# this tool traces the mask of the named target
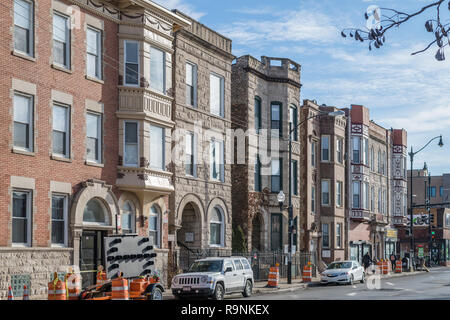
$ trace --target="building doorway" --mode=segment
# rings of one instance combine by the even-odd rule
[[[80,271],[96,271],[99,265],[105,266],[104,253],[104,242],[103,240],[106,235],[106,231],[90,230],[83,230],[83,231],[80,243]],[[96,283],[96,272],[82,272],[82,288],[93,285]]]
[[[251,250],[254,251],[262,251],[261,241],[262,233],[262,221],[261,216],[258,212],[252,220],[252,246]]]
[[[194,261],[201,256],[202,241],[201,218],[196,209],[196,205],[193,203],[187,203],[182,212],[181,225],[182,226],[177,232],[177,244],[180,250],[179,259],[179,268],[186,271]]]

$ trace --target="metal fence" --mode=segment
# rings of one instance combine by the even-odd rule
[[[205,249],[203,250],[181,250],[179,257],[179,266],[185,273],[189,268],[190,266],[195,260],[208,257],[217,257],[240,256],[246,257],[252,266],[255,281],[259,281],[268,280],[269,268],[274,266],[279,263],[280,277],[283,278],[287,277],[288,273],[288,254],[281,252],[261,252],[247,253],[231,252],[231,250],[223,250]],[[292,279],[301,278],[303,267],[310,262],[312,266],[312,277],[316,276],[316,272],[317,261],[314,253],[308,253],[298,252],[292,256]]]

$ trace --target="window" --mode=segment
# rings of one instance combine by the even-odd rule
[[[282,107],[281,103],[272,102],[271,105],[271,129],[274,130],[278,130],[279,134],[279,136],[282,136],[282,111],[281,107]]]
[[[338,163],[342,163],[343,161],[343,139],[341,138],[337,138],[336,151],[336,158]]]
[[[373,212],[374,212],[375,208],[374,205],[375,207],[375,191],[374,187],[371,187],[371,198],[370,211]]]
[[[150,87],[151,89],[165,94],[165,52],[161,50],[151,47],[150,50]]]
[[[125,234],[130,233],[134,233],[135,227],[135,212],[132,205],[129,201],[126,201],[123,206],[122,208],[121,219],[121,225],[122,233]]]
[[[386,166],[386,152],[383,151],[382,164],[382,170],[381,170],[383,175],[385,175],[387,170],[385,169],[387,169]]]
[[[255,164],[255,191],[259,191],[259,193],[262,189],[261,182],[261,163],[259,157],[257,157]]]
[[[381,186],[378,190],[378,212],[381,213],[383,212],[382,203],[382,191]]]
[[[314,186],[312,186],[311,189],[311,213],[315,213],[315,201],[316,191]]]
[[[361,138],[359,137],[353,137],[352,139],[353,151],[352,162],[356,164],[362,163],[361,162]]]
[[[232,260],[225,260],[224,263],[224,269],[222,270],[225,270],[230,267],[233,272],[235,270],[234,266],[232,262]]]
[[[328,180],[322,180],[321,187],[321,192],[322,196],[321,199],[321,203],[323,206],[327,206],[330,205],[330,181]]]
[[[159,248],[161,244],[160,240],[161,236],[161,213],[159,207],[155,205],[153,205],[150,210],[149,222],[148,223],[149,232],[149,236],[152,240],[154,246],[158,248]]]
[[[316,145],[317,145],[316,141],[312,141],[311,144],[311,166],[314,167],[316,166]]]
[[[330,243],[329,224],[322,224],[322,247],[325,248],[329,248],[330,244]]]
[[[164,171],[165,169],[165,129],[158,126],[150,125],[150,153],[149,157],[150,159],[150,168],[152,169]]]
[[[67,232],[68,210],[68,195],[62,195],[52,194],[52,234],[51,238],[52,244],[57,245],[67,245]]]
[[[196,107],[197,95],[197,66],[194,64],[190,63],[186,63],[186,104],[192,106]]]
[[[298,131],[297,127],[298,121],[297,109],[294,105],[290,106],[290,115],[289,120],[291,125],[291,129],[289,130],[294,130],[291,134],[291,140],[294,141],[298,141]]]
[[[224,146],[223,141],[213,139],[211,142],[210,146],[211,152],[210,175],[212,179],[217,180],[224,182]]]
[[[375,148],[371,147],[370,152],[370,167],[371,171],[375,171],[375,161],[374,157],[375,157],[374,153],[374,149]]]
[[[102,79],[102,34],[99,30],[89,27],[88,26],[86,35],[87,39],[87,76],[95,78]]]
[[[186,174],[195,177],[197,176],[196,167],[196,143],[195,134],[190,132],[186,134]]]
[[[70,25],[69,18],[58,13],[53,13],[53,62],[70,70],[70,62],[71,58],[70,51],[71,44],[70,31]]]
[[[450,227],[450,213],[446,213],[445,219],[445,223],[446,227]]]
[[[292,194],[294,195],[298,195],[298,173],[297,175],[298,169],[298,161],[294,160],[292,160],[291,165],[291,182]]]
[[[436,188],[435,186],[431,186],[430,188],[429,186],[429,193],[430,197],[434,198],[435,196],[436,198]]]
[[[329,142],[330,138],[329,136],[322,136],[321,141],[321,161],[330,161],[330,146]]]
[[[362,208],[365,209],[369,209],[369,187],[368,183],[364,182],[362,184]]]
[[[342,223],[337,223],[336,226],[336,246],[337,248],[341,248],[342,246]]]
[[[387,192],[385,188],[383,191],[383,212],[381,213],[386,214],[387,212]]]
[[[54,105],[53,108],[53,153],[66,158],[70,158],[70,108],[67,106],[58,105]]]
[[[360,197],[360,182],[358,181],[354,181],[353,184],[353,208],[361,208]]]
[[[271,192],[279,192],[282,188],[282,173],[281,175],[282,169],[282,160],[280,159],[273,159],[271,162]]]
[[[139,153],[138,140],[138,122],[125,121],[124,124],[124,153],[124,166],[138,166],[138,157]]]
[[[443,197],[444,190],[443,186],[440,186],[439,189],[439,193],[440,197]]]
[[[377,170],[377,171],[380,175],[382,171],[381,167],[381,163],[382,159],[381,156],[381,152],[382,151],[378,150],[378,155]]]
[[[236,270],[243,270],[244,268],[240,260],[241,259],[236,259],[235,258],[234,263],[236,267]]]
[[[16,93],[14,96],[14,146],[29,151],[33,151],[33,97]]]
[[[245,269],[250,270],[251,270],[251,267],[247,259],[241,259],[241,261]]]
[[[125,63],[125,70],[124,72],[125,76],[124,85],[137,86],[139,85],[139,74],[140,70],[139,61],[139,43],[135,41],[128,41],[128,40],[124,42],[124,49],[125,55],[124,59]]]
[[[224,244],[224,225],[223,216],[221,208],[217,207],[214,207],[211,213],[210,224],[210,245],[217,246],[223,246]]]
[[[83,223],[90,224],[102,225],[106,225],[107,222],[105,212],[106,209],[100,200],[95,198],[92,198],[92,199],[88,201],[84,210],[83,215]]]
[[[224,115],[224,78],[217,75],[211,73],[210,76],[210,112],[215,115],[223,117]]]
[[[98,114],[91,113],[87,113],[86,117],[87,125],[87,159],[94,162],[101,163],[102,161],[102,116]]]
[[[259,131],[262,127],[261,108],[261,100],[260,98],[256,96],[254,100],[255,110],[255,129],[258,134],[259,132]]]
[[[32,207],[31,204],[31,199],[32,193],[29,191],[23,191],[15,190],[13,191],[12,218],[12,244],[31,245],[31,225],[32,221],[31,212]]]
[[[23,53],[29,56],[34,56],[34,2],[27,0],[14,0],[14,49]]]
[[[271,250],[274,251],[279,251],[282,247],[282,218],[281,214],[272,214],[271,217]]]
[[[336,186],[336,204],[338,207],[342,207],[342,189],[343,183],[341,181],[337,181]]]
[[[362,162],[366,165],[369,165],[369,157],[368,159],[369,153],[369,145],[368,138],[364,138],[363,141],[363,150],[364,150]]]

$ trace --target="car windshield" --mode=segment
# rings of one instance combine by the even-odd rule
[[[222,271],[222,267],[223,261],[221,260],[210,260],[206,261],[197,261],[192,264],[189,270],[189,272],[220,272]]]
[[[331,264],[330,264],[327,269],[347,269],[351,268],[352,264],[351,262],[335,262]]]

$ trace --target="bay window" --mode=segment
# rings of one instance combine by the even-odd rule
[[[126,40],[124,43],[124,62],[125,60],[124,66],[125,70],[124,71],[124,86],[139,86],[139,75],[140,71],[139,54],[139,42]]]
[[[361,185],[359,181],[354,181],[353,184],[353,208],[361,208],[361,204],[360,199],[361,199],[360,195],[360,191]]]
[[[150,88],[161,93],[165,94],[165,76],[166,78],[165,71],[165,52],[154,47],[150,47]]]
[[[330,204],[330,180],[322,180],[321,185],[321,193],[322,195],[321,200],[321,204],[324,206],[329,206]]]
[[[325,161],[326,162],[330,161],[330,136],[326,135],[323,135],[321,138],[321,161]]]
[[[165,129],[161,127],[153,125],[150,125],[150,153],[149,157],[150,161],[150,168],[156,170],[160,170],[165,171]]]
[[[139,152],[138,141],[138,122],[132,121],[124,121],[124,166],[133,166],[137,167],[138,165]]]

